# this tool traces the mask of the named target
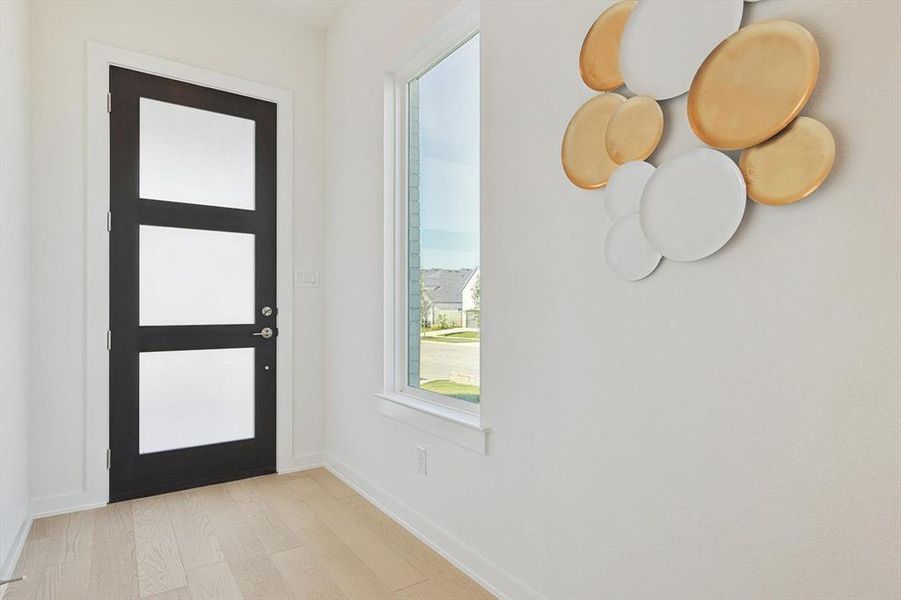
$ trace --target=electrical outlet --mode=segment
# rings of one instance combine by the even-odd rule
[[[426,475],[428,474],[427,465],[427,450],[422,447],[417,447],[417,471],[419,474]]]

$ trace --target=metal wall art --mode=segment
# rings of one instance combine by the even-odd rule
[[[813,92],[817,79],[819,67],[819,55],[816,43],[807,29],[793,22],[784,20],[770,20],[744,27],[717,46],[698,69],[688,94],[688,118],[693,130],[700,139],[712,147],[727,150],[743,149],[765,141],[780,131],[798,115]]]
[[[653,153],[660,141],[664,130],[664,120],[662,109],[654,99],[644,96],[637,96],[628,99],[616,109],[612,115],[606,132],[605,145],[608,155],[618,164],[636,160],[641,161],[647,158]]]
[[[715,253],[731,239],[742,221],[749,197],[757,203],[776,206],[790,204],[809,196],[827,178],[835,159],[835,142],[828,128],[817,120],[799,115],[815,88],[819,67],[819,51],[811,32],[796,23],[778,18],[739,28],[745,4],[740,0],[625,0],[612,5],[597,18],[584,39],[579,59],[581,78],[593,90],[607,92],[589,99],[573,116],[564,135],[561,157],[565,173],[574,184],[587,190],[605,187],[605,206],[612,221],[603,250],[610,269],[625,279],[635,281],[652,274],[663,257],[676,261],[695,261]],[[655,166],[645,161],[655,152],[664,132],[663,112],[658,102],[687,93],[687,118],[696,136],[712,148],[693,148]],[[738,165],[720,150],[743,150]],[[612,92],[625,82],[627,98]]]
[[[649,179],[642,194],[639,212],[642,229],[650,242],[666,258],[678,261],[695,261],[713,254],[729,241],[741,222],[746,206],[746,185],[741,173],[735,163],[723,153],[707,148],[694,148],[660,165]]]
[[[599,16],[586,35],[581,49],[579,63],[582,79],[589,88],[598,91],[609,91],[620,87],[624,82],[619,66],[620,41],[623,29],[638,0],[626,0],[615,4]]]
[[[661,260],[661,255],[648,241],[642,232],[638,213],[631,213],[616,221],[611,228],[606,238],[604,250],[606,259],[612,270],[628,281],[636,281],[644,278],[654,271]]]
[[[615,221],[628,214],[638,212],[643,191],[649,179],[655,170],[654,166],[649,163],[641,161],[634,161],[624,164],[614,172],[607,186],[605,195],[606,199],[606,208],[609,216]]]
[[[603,93],[589,100],[578,110],[569,123],[564,136],[561,156],[565,173],[574,184],[585,189],[594,189],[606,185],[612,173],[618,166],[606,152],[605,143],[607,126],[616,108],[626,100],[623,96],[613,93]]]
[[[661,100],[675,97],[687,92],[697,70],[706,57],[721,41],[739,28],[743,11],[743,0],[677,0],[655,1],[639,1],[630,16],[622,35],[619,67],[626,85],[634,94],[648,96]]]
[[[793,203],[806,197],[818,188],[830,172],[835,158],[835,144],[832,134],[826,126],[812,118],[801,116],[796,119],[783,131],[765,142],[744,151],[739,161],[739,166],[747,183],[749,197],[760,204],[783,205]]]

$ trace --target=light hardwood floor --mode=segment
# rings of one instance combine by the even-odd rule
[[[266,476],[116,504],[98,509],[35,520],[15,572],[28,578],[8,586],[2,600],[37,599],[145,600],[184,599],[269,599],[480,600],[494,597],[327,471],[320,469],[291,474]]]

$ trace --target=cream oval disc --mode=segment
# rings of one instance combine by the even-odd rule
[[[643,234],[640,225],[638,213],[630,213],[615,222],[608,232],[605,242],[605,257],[608,264],[613,271],[625,279],[632,281],[636,281],[648,276],[655,270],[661,259],[661,255],[652,247]]]
[[[650,177],[644,189],[640,204],[640,218],[642,230],[653,247],[665,257],[677,261],[694,261],[713,254],[729,241],[741,222],[747,202],[745,181],[736,164],[725,154],[708,148],[695,148],[661,164]]]
[[[698,68],[710,52],[723,40],[739,28],[744,6],[743,0],[667,0],[639,2],[632,12],[623,32],[620,48],[619,64],[626,86],[636,95],[644,95],[660,100],[675,97],[687,92]]]
[[[645,186],[655,169],[653,165],[640,161],[633,161],[622,164],[612,175],[605,191],[605,201],[607,212],[613,220],[617,220],[627,214],[639,211],[641,196]]]

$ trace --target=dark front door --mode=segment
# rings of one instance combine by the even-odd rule
[[[110,67],[110,501],[117,501],[275,471],[276,438],[275,373],[276,345],[276,104],[117,67]]]

